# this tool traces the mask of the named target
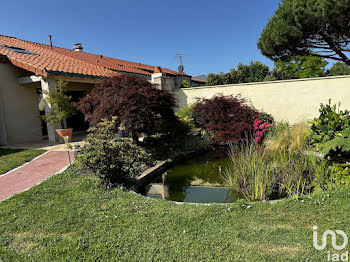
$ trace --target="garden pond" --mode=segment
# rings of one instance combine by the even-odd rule
[[[182,202],[203,203],[227,203],[234,202],[239,196],[224,186],[224,181],[222,177],[222,174],[231,162],[225,150],[216,150],[184,161],[171,167],[163,176],[156,179],[146,188],[146,195],[153,198],[163,199]]]

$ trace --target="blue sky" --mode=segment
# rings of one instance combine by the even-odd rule
[[[231,68],[236,67],[239,62],[248,63],[252,60],[259,61],[273,67],[273,62],[261,55],[256,44],[262,30],[270,17],[278,7],[279,0],[218,0],[214,1],[182,0],[173,1],[147,0],[108,1],[104,0],[67,1],[35,0],[28,1],[8,0],[2,0],[2,7],[0,19],[0,34],[8,35],[35,42],[49,43],[48,35],[52,33],[54,45],[66,48],[72,48],[74,42],[81,42],[86,52],[94,53],[126,60],[176,69],[179,63],[175,56],[176,52],[185,54],[184,59],[185,72],[192,75],[225,72]]]

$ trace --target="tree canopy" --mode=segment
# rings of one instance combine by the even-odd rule
[[[126,132],[131,132],[133,137],[134,142],[137,142],[139,135],[144,134],[150,135],[158,131],[171,132],[177,122],[177,120],[174,112],[175,100],[172,94],[166,91],[158,89],[144,78],[131,75],[121,75],[105,79],[92,90],[88,96],[80,100],[77,107],[85,114],[85,119],[95,125],[105,119],[111,120],[116,115],[117,125],[123,127]]]
[[[209,74],[208,76],[206,85],[214,85],[233,84],[253,82],[259,82],[264,81],[264,79],[269,72],[269,67],[264,64],[260,62],[251,61],[249,65],[245,65],[241,63],[238,64],[237,69],[231,69],[230,72],[226,73],[221,72],[220,74]]]
[[[327,75],[330,76],[346,75],[350,75],[350,66],[342,62],[337,62],[328,70]]]
[[[278,75],[283,75],[283,79],[287,78],[290,79],[296,78],[297,79],[305,78],[318,77],[324,76],[326,71],[325,68],[328,63],[324,58],[318,57],[294,57],[293,59],[285,61],[279,60],[275,62],[275,71],[277,71]]]
[[[350,49],[349,47],[350,41],[350,0],[282,0],[282,1],[275,13],[269,20],[262,32],[258,43],[258,47],[265,56],[274,60],[283,59],[289,59],[295,56],[314,56],[338,60],[350,65],[350,61],[348,57]]]

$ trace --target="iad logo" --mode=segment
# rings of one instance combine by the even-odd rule
[[[330,235],[331,237],[332,246],[335,250],[339,251],[344,249],[347,246],[348,242],[348,238],[346,234],[343,231],[339,230],[335,230],[335,232],[332,230],[327,230],[323,233],[322,238],[322,243],[320,246],[318,243],[318,233],[317,231],[318,227],[314,225],[313,230],[313,246],[318,250],[323,250],[326,248],[327,244],[327,236]],[[348,261],[348,260],[349,255],[347,250],[345,253],[338,254],[340,253],[332,253],[329,251],[327,251],[327,255],[328,261]],[[335,234],[339,234],[343,239],[343,243],[340,245],[337,244],[337,235]]]

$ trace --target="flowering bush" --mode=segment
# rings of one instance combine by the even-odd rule
[[[267,132],[271,130],[273,127],[274,120],[272,116],[272,115],[262,112],[258,112],[255,116],[254,124],[253,125],[256,132],[255,133],[255,144],[258,144],[262,142],[265,137]]]

